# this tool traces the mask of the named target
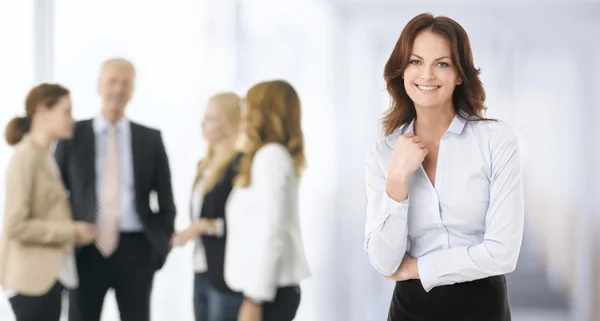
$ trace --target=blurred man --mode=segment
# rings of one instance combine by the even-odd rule
[[[78,122],[72,139],[58,142],[55,153],[64,182],[70,193],[70,198],[74,219],[87,221],[97,225],[98,233],[95,244],[79,248],[76,255],[80,284],[79,288],[70,294],[69,321],[96,321],[100,319],[105,294],[110,287],[114,289],[122,321],[150,321],[150,300],[154,274],[163,265],[170,250],[169,241],[174,231],[175,207],[172,194],[170,170],[160,131],[132,122],[124,116],[126,107],[133,95],[135,78],[135,68],[129,61],[122,59],[111,59],[102,64],[98,86],[98,92],[102,100],[102,107],[99,115],[94,118]],[[150,193],[156,193],[160,210],[153,212],[150,207]]]

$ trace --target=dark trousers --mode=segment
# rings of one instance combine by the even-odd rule
[[[282,287],[278,289],[274,301],[263,304],[263,321],[291,321],[295,318],[301,299],[301,291],[299,286],[292,286],[290,287]]]
[[[430,292],[425,292],[419,279],[396,282],[388,317],[388,321],[437,321],[441,320],[450,321],[511,321],[511,316],[507,298],[506,282],[504,276],[496,276],[478,280],[433,288]]]
[[[243,300],[243,295],[239,293],[221,291],[211,286],[207,273],[196,273],[194,283],[194,309],[196,321],[237,321],[238,314]]]
[[[151,255],[152,249],[145,236],[141,233],[121,233],[118,247],[111,257],[105,258],[101,255],[95,245],[90,245],[79,250],[76,256],[80,284],[78,288],[70,293],[69,312],[69,321],[99,321],[101,315],[104,299],[108,289],[113,288],[122,321],[150,321],[150,302],[153,280],[156,269],[152,263]]]
[[[17,295],[10,298],[9,301],[12,307],[15,318],[16,321],[59,321],[61,312],[61,301],[63,288],[61,284],[57,282],[48,292],[40,296]]]

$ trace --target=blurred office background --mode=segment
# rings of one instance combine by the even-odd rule
[[[100,110],[96,86],[100,62],[115,55],[131,59],[138,69],[136,93],[127,113],[130,118],[162,130],[172,170],[174,192],[179,211],[177,227],[186,226],[190,186],[197,161],[205,150],[198,131],[206,98],[220,90],[235,90],[242,95],[256,81],[281,77],[291,81],[301,95],[309,166],[302,187],[302,220],[305,244],[314,276],[303,284],[303,297],[297,321],[385,321],[393,285],[370,268],[363,251],[365,208],[363,161],[366,151],[379,135],[378,120],[389,103],[382,78],[383,67],[403,26],[416,14],[426,12],[453,17],[467,30],[488,96],[489,116],[507,120],[520,135],[527,202],[527,229],[518,268],[508,279],[514,321],[591,321],[600,290],[595,283],[597,231],[600,203],[599,145],[600,129],[594,126],[600,119],[600,42],[600,0],[417,1],[413,0],[94,0],[0,0],[0,123],[3,127],[13,116],[22,114],[24,98],[31,86],[43,81],[59,82],[71,89],[76,119],[95,116]],[[173,250],[165,267],[156,275],[153,296],[153,321],[192,320],[192,282],[191,247]],[[3,208],[5,167],[13,151],[2,141],[0,148],[0,208]],[[113,295],[108,293],[102,320],[119,320]],[[0,320],[12,321],[12,314],[5,298],[0,293]]]

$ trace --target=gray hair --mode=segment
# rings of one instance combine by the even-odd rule
[[[133,72],[135,75],[136,71],[135,68],[132,62],[124,58],[120,58],[116,57],[118,58],[111,58],[107,60],[104,61],[101,66],[101,72],[106,66],[111,65],[116,65],[130,68]]]

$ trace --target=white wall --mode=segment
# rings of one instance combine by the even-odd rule
[[[33,31],[34,27],[33,18],[33,1],[28,0],[13,2],[6,0],[0,0],[0,41],[3,45],[0,51],[0,126],[2,133],[9,120],[16,116],[25,116],[24,103],[25,97],[33,81],[34,74],[33,57]],[[0,148],[0,214],[4,207],[5,189],[5,170],[13,150],[5,142],[3,134]],[[0,293],[0,320],[8,319],[11,315],[8,303]],[[0,219],[0,229],[3,224]]]
[[[9,120],[16,116],[25,116],[24,103],[25,97],[33,81],[33,15],[33,1],[21,1],[13,4],[6,1],[0,1],[0,39],[4,45],[0,51],[0,106],[0,122],[2,131],[4,135],[4,129]],[[5,169],[12,151],[5,142],[3,135],[0,147],[0,168]],[[4,204],[5,190],[5,185],[0,183],[0,204]],[[5,182],[5,170],[0,170],[0,181]]]

